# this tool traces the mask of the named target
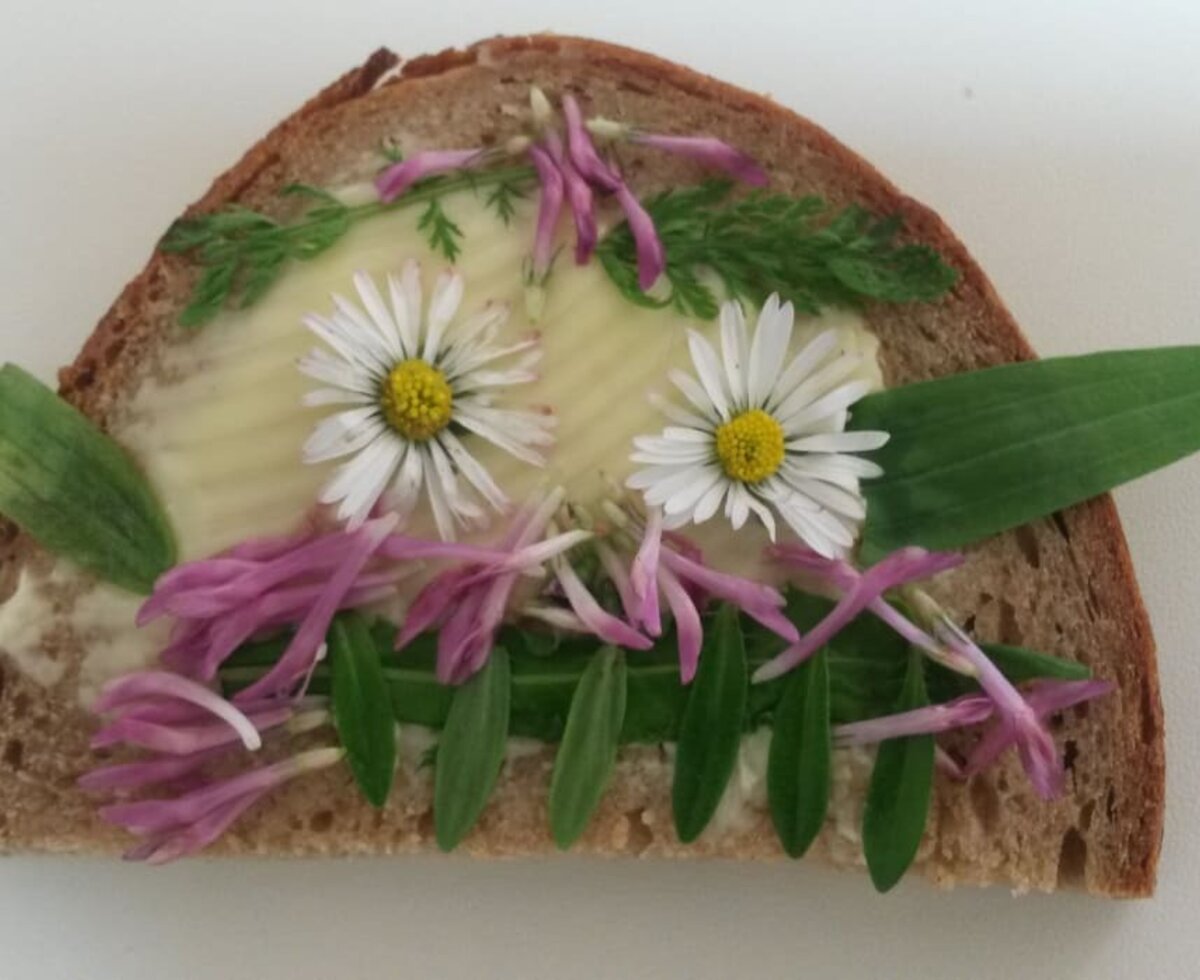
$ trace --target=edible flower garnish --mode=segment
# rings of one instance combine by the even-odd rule
[[[497,347],[497,332],[507,319],[508,307],[496,303],[455,325],[464,289],[462,277],[450,270],[439,276],[424,313],[419,264],[409,260],[400,277],[388,276],[390,303],[384,301],[371,276],[360,271],[354,279],[361,307],[335,294],[332,316],[309,314],[304,323],[328,346],[315,349],[299,362],[301,372],[328,386],[306,394],[305,405],[351,405],[319,423],[304,447],[304,460],[312,464],[349,456],[319,494],[321,503],[338,505],[338,515],[352,530],[362,524],[380,499],[386,495],[389,510],[408,516],[425,493],[441,538],[453,541],[457,526],[485,523],[485,514],[460,483],[460,475],[494,511],[505,511],[510,501],[483,466],[471,454],[460,435],[469,433],[536,467],[545,464],[541,449],[552,443],[553,417],[545,413],[496,408],[492,403],[498,391],[535,380],[533,367],[541,356],[536,335]],[[521,354],[507,368],[498,368],[496,362]]]
[[[865,610],[882,619],[908,641],[942,663],[976,678],[984,694],[872,722],[851,730],[850,736],[895,731],[882,737],[946,730],[981,721],[994,712],[998,724],[981,742],[964,770],[967,775],[981,770],[1007,748],[1014,745],[1033,787],[1045,799],[1059,795],[1063,785],[1063,763],[1043,718],[1065,707],[1103,694],[1109,689],[1104,682],[1073,682],[1067,686],[1044,682],[1024,695],[1001,672],[982,649],[923,591],[910,584],[961,564],[961,556],[910,547],[896,551],[862,573],[845,562],[830,561],[797,547],[773,548],[771,554],[842,594],[835,608],[798,642],[754,672],[753,682],[763,682],[784,674],[812,655]],[[905,585],[904,599],[927,628],[920,627],[884,600],[884,593]]]
[[[526,276],[526,296],[531,318],[537,320],[544,304],[544,286],[554,258],[553,239],[564,202],[569,206],[576,230],[575,262],[586,264],[596,247],[598,232],[595,204],[597,194],[611,197],[623,211],[636,245],[639,287],[645,292],[653,287],[666,268],[666,256],[652,218],[625,181],[614,159],[603,156],[592,141],[593,131],[611,143],[624,140],[693,159],[754,186],[765,186],[768,175],[748,155],[712,136],[683,136],[652,134],[603,119],[586,120],[576,99],[568,93],[562,97],[563,133],[556,126],[554,111],[545,93],[535,86],[530,89],[531,133],[510,139],[503,149],[473,148],[454,150],[423,150],[387,168],[375,179],[380,199],[390,203],[422,179],[455,171],[476,169],[499,157],[528,154],[541,187],[535,237]]]
[[[325,747],[304,751],[276,763],[255,768],[230,778],[215,780],[174,798],[153,799],[113,804],[101,808],[100,815],[106,821],[119,825],[134,834],[146,838],[143,842],[126,853],[127,860],[144,860],[152,864],[161,864],[202,850],[218,838],[248,809],[272,790],[301,775],[331,766],[341,760],[345,750],[335,747]]]
[[[667,529],[709,520],[724,503],[724,514],[736,531],[755,513],[774,541],[776,534],[775,512],[812,549],[826,558],[844,555],[852,546],[858,526],[866,512],[858,480],[882,474],[879,466],[852,454],[879,448],[889,435],[880,431],[845,432],[849,407],[870,390],[868,381],[851,378],[862,362],[857,352],[839,351],[837,331],[821,333],[786,362],[794,321],[794,307],[772,294],[761,309],[753,337],[749,339],[741,306],[734,300],[722,305],[720,317],[721,357],[700,333],[689,329],[689,348],[696,375],[673,370],[669,377],[691,406],[684,408],[657,397],[652,400],[672,423],[660,435],[636,437],[632,461],[644,465],[627,480],[628,487],[644,492],[647,507],[663,507]]]
[[[484,666],[495,642],[495,637],[505,617],[522,573],[536,573],[541,565],[591,536],[590,531],[574,530],[542,539],[566,493],[560,487],[524,507],[513,519],[495,550],[503,560],[485,563],[469,558],[459,566],[440,573],[420,592],[409,608],[396,639],[396,649],[401,650],[417,636],[431,629],[438,629],[437,676],[442,683],[461,684]]]
[[[687,685],[695,676],[704,639],[700,610],[709,598],[728,602],[791,644],[799,641],[799,632],[782,611],[787,601],[778,590],[759,582],[715,570],[705,564],[697,549],[675,534],[664,534],[662,511],[652,507],[643,522],[636,513],[610,504],[605,511],[625,536],[642,534],[628,574],[607,542],[598,548],[601,564],[614,583],[630,623],[654,637],[662,634],[660,600],[665,601],[675,622],[681,679]]]

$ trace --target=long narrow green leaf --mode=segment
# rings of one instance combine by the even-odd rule
[[[863,847],[870,875],[877,890],[885,893],[898,882],[915,858],[925,827],[932,790],[935,743],[932,735],[921,735],[889,740],[880,744],[868,791],[863,822]],[[912,651],[897,711],[911,710],[928,704],[921,654]]]
[[[608,647],[595,654],[584,671],[572,699],[561,744],[556,757],[549,795],[549,811],[552,833],[558,848],[568,849],[584,831],[611,778],[625,714],[627,685],[624,654],[616,648]]]
[[[332,690],[331,702],[334,721],[351,769],[363,794],[373,806],[383,807],[393,784],[396,762],[395,724],[386,678],[367,623],[360,614],[344,614],[334,620],[328,638]]]
[[[443,851],[452,851],[474,825],[485,806],[498,778],[504,755],[509,721],[511,675],[508,653],[497,646],[484,668],[455,691],[438,746],[434,794],[434,818],[436,841]]]
[[[676,755],[672,797],[676,829],[679,839],[685,843],[695,840],[708,824],[720,801],[736,762],[746,708],[748,679],[744,643],[736,608],[725,603],[717,613],[715,625],[707,632],[698,668],[681,722]]]
[[[89,420],[18,366],[7,364],[0,368],[0,512],[18,524],[48,550],[73,561],[105,580],[135,592],[149,593],[156,579],[175,562],[175,545],[170,525],[146,479],[122,449]]]
[[[767,780],[768,800],[773,823],[786,853],[795,858],[801,857],[809,848],[822,827],[827,809],[831,783],[832,735],[830,712],[828,657],[823,647],[808,661],[792,672],[776,712],[768,760]]]
[[[1093,354],[1012,364],[892,389],[865,398],[854,407],[853,428],[889,431],[890,442],[871,457],[884,468],[884,476],[863,483],[869,506],[862,551],[868,561],[907,544],[946,549],[960,547],[1082,501],[1200,450],[1200,346]]]

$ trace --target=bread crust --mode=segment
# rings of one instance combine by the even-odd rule
[[[964,785],[940,779],[919,868],[938,884],[1004,882],[1020,889],[1070,885],[1117,897],[1151,894],[1162,835],[1165,769],[1161,704],[1152,635],[1114,503],[1104,496],[971,549],[967,567],[941,598],[987,639],[1022,640],[1073,655],[1120,683],[1117,695],[1064,719],[1059,740],[1077,748],[1066,800],[1037,804],[1011,761]],[[1034,357],[1034,351],[965,247],[933,211],[902,194],[873,167],[819,127],[764,98],[647,54],[605,43],[552,35],[498,38],[404,62],[384,48],[321,92],[253,147],[186,212],[209,211],[234,201],[275,208],[274,191],[288,181],[330,175],[330,162],[313,149],[323,139],[340,140],[338,153],[368,146],[364,134],[417,114],[422,103],[539,81],[551,90],[571,87],[610,113],[629,102],[643,122],[695,117],[762,160],[784,190],[819,192],[834,202],[853,200],[904,218],[908,236],[936,247],[962,275],[953,293],[935,305],[868,309],[867,320],[880,337],[884,370],[890,384]],[[89,763],[86,741],[90,722],[74,704],[71,669],[55,688],[41,690],[5,661],[0,689],[0,846],[7,850],[111,850],[122,843],[118,834],[98,822],[73,780]],[[255,812],[220,847],[230,853],[327,853],[412,851],[431,847],[428,785],[411,774],[394,804],[378,815],[356,799],[343,773],[331,773],[291,788]],[[156,251],[143,271],[125,288],[72,363],[59,373],[61,394],[104,426],[110,424],[144,373],[153,370],[195,272],[185,260]],[[777,856],[780,852],[765,818],[699,846],[681,847],[671,831],[668,770],[658,749],[623,749],[616,782],[581,847],[601,854]],[[466,849],[478,854],[522,854],[550,849],[544,800],[551,756],[544,751],[512,764]],[[2,556],[10,589],[16,567],[39,558],[37,549],[9,531]],[[846,844],[829,827],[818,849],[837,864]],[[662,179],[636,157],[629,165],[634,182]],[[1055,589],[1052,609],[1038,595]]]

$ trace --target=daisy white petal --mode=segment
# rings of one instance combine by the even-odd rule
[[[691,516],[692,522],[696,524],[702,524],[711,518],[719,508],[727,487],[724,481],[718,480],[699,500],[694,506]]]
[[[780,306],[778,294],[773,294],[768,298],[760,315],[750,351],[747,378],[747,398],[749,407],[758,407],[765,404],[779,375],[792,334],[794,319],[794,308],[790,302]]]
[[[723,305],[720,312],[720,336],[722,357],[726,380],[732,404],[736,407],[747,407],[748,348],[745,317],[740,303],[731,302]]]
[[[671,421],[677,424],[693,428],[706,429],[710,426],[709,421],[699,415],[680,408],[656,392],[652,392],[647,396],[651,404]]]
[[[870,382],[863,380],[857,380],[848,382],[829,392],[785,420],[781,421],[789,435],[802,430],[804,426],[845,408],[862,398],[870,389]]]
[[[672,369],[668,374],[669,379],[701,414],[713,424],[718,423],[721,419],[720,413],[716,409],[703,388],[696,379],[677,369]]]
[[[791,419],[854,374],[861,364],[861,358],[856,354],[841,354],[804,380],[773,410],[773,414],[785,426],[789,425]]]
[[[849,432],[825,433],[800,437],[787,443],[787,449],[798,452],[821,453],[844,453],[868,451],[880,448],[888,442],[890,434],[880,431]]]
[[[698,379],[711,405],[718,415],[724,420],[730,418],[730,408],[720,365],[717,355],[707,340],[695,330],[688,329],[688,346],[697,374]]]
[[[837,331],[832,329],[823,332],[809,342],[791,361],[777,380],[772,394],[765,407],[773,411],[778,408],[780,402],[793,393],[804,380],[815,372],[818,367],[838,346],[839,338]]]
[[[450,426],[476,434],[522,460],[539,466],[545,461],[537,448],[552,444],[553,416],[500,408],[491,405],[499,393],[532,381],[538,356],[537,337],[528,337],[503,348],[491,343],[507,316],[507,306],[495,303],[454,329],[465,287],[461,277],[451,269],[439,276],[423,319],[420,271],[416,262],[407,262],[400,275],[388,276],[389,307],[370,275],[356,273],[354,283],[361,306],[340,295],[333,296],[333,314],[305,316],[305,324],[326,344],[299,361],[299,370],[327,386],[305,395],[305,405],[353,405],[319,422],[303,448],[304,459],[310,463],[351,455],[321,491],[321,502],[339,504],[339,516],[356,526],[366,520],[382,497],[401,514],[409,513],[425,493],[440,535],[452,539],[457,525],[481,524],[486,513],[470,495],[472,487],[496,511],[507,507],[508,498]],[[502,359],[519,354],[517,362],[499,363]]]
[[[720,468],[714,465],[697,470],[695,478],[691,483],[671,495],[664,503],[664,511],[668,514],[677,514],[692,510],[706,493],[721,481],[722,475]]]

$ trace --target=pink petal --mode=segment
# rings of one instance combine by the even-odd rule
[[[349,536],[353,542],[341,564],[330,578],[324,591],[308,611],[279,661],[264,675],[237,695],[239,702],[270,694],[284,694],[297,679],[306,674],[342,601],[373,554],[398,521],[396,514],[369,521]]]
[[[126,852],[124,859],[132,861],[144,861],[153,865],[163,864],[201,851],[216,840],[247,810],[264,796],[269,788],[265,787],[260,790],[250,793],[219,806],[186,828],[162,834],[143,842]]]
[[[652,641],[618,618],[602,608],[567,562],[559,561],[556,565],[556,573],[568,602],[583,623],[599,638],[605,642],[631,649],[642,650],[650,649],[653,645]]]
[[[971,694],[942,704],[932,705],[873,719],[835,726],[834,732],[838,745],[847,746],[870,744],[894,738],[922,734],[935,734],[976,724],[990,717],[995,709],[992,703],[985,695]]]
[[[706,166],[725,171],[738,180],[751,185],[762,187],[768,183],[768,176],[752,157],[740,150],[714,137],[700,136],[676,136],[656,134],[644,134],[635,132],[630,137],[635,142],[692,159]]]
[[[194,772],[210,761],[226,754],[227,746],[219,746],[190,755],[171,756],[130,763],[109,765],[94,769],[78,778],[77,784],[82,790],[94,792],[131,791],[158,783],[173,781]]]
[[[663,513],[661,508],[655,507],[649,509],[643,538],[631,567],[629,579],[637,606],[637,612],[631,621],[643,628],[652,636],[660,636],[662,629],[658,592],[658,578],[663,526]]]
[[[540,284],[547,274],[553,255],[554,238],[564,199],[564,180],[561,171],[547,152],[536,144],[529,150],[541,187],[532,258],[532,277],[534,282]]]
[[[419,152],[388,168],[378,175],[375,180],[376,189],[382,201],[389,202],[400,196],[415,183],[428,177],[470,167],[480,162],[486,155],[486,151],[481,149],[461,150],[433,150]]]
[[[620,184],[620,179],[600,157],[585,126],[582,113],[575,98],[568,94],[563,96],[562,107],[566,124],[568,151],[571,162],[584,179],[609,193],[615,192]]]
[[[255,750],[261,746],[261,739],[256,728],[241,710],[208,688],[194,681],[166,671],[144,671],[123,676],[107,683],[93,706],[95,713],[105,713],[129,701],[162,698],[184,701],[204,709],[224,722],[234,731],[248,749]]]
[[[635,244],[638,267],[638,284],[643,291],[649,290],[657,281],[666,268],[666,256],[652,218],[622,179],[617,185],[615,195],[627,219]]]
[[[565,195],[571,211],[576,231],[575,259],[577,264],[585,265],[597,245],[598,233],[593,193],[589,185],[567,156],[557,133],[548,129],[545,137],[547,150],[563,175]]]
[[[602,542],[597,542],[596,550],[602,566],[617,590],[625,617],[632,623],[636,624],[640,622],[637,598],[634,594],[630,576],[624,565],[612,549]]]
[[[161,723],[134,717],[123,717],[102,728],[93,737],[90,744],[93,749],[108,747],[122,743],[169,755],[189,755],[218,746],[229,746],[239,741],[239,733],[223,722],[193,725]],[[261,732],[286,722],[292,713],[292,708],[284,706],[260,714],[252,720],[256,730]]]
[[[678,578],[667,568],[659,567],[659,581],[675,622],[681,679],[682,683],[689,684],[694,679],[703,641],[702,622],[696,606]]]

